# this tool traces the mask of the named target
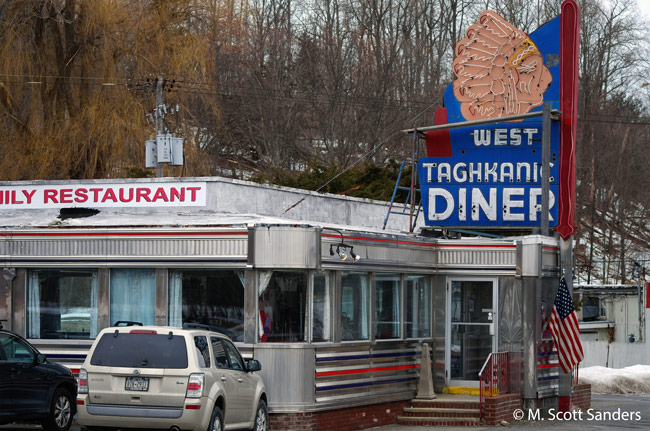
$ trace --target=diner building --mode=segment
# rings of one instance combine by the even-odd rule
[[[537,400],[557,396],[557,356],[542,350],[546,341],[540,328],[546,312],[540,304],[552,304],[557,289],[559,254],[558,239],[544,236],[448,238],[444,231],[425,229],[418,221],[415,233],[408,232],[409,218],[393,214],[383,230],[388,203],[214,177],[111,180],[0,182],[0,316],[6,327],[22,335],[53,360],[78,370],[97,332],[122,320],[179,327],[188,322],[214,325],[230,336],[246,357],[259,359],[268,390],[272,429],[289,429],[298,422],[305,429],[322,429],[325,421],[369,427],[391,422],[416,394],[424,342],[432,348],[433,380],[436,393],[459,387],[478,387],[478,374],[492,352],[518,352],[521,372],[510,376],[510,385],[518,388],[524,399]]]

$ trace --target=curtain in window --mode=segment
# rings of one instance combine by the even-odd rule
[[[258,297],[261,301],[263,295],[267,288],[270,282],[273,275],[273,271],[258,271],[258,284],[259,290]],[[260,311],[264,310],[258,310],[258,328],[259,340],[264,336],[264,323],[262,322],[261,315]]]
[[[28,279],[27,307],[28,332],[27,334],[28,338],[40,338],[40,290],[38,272],[29,272]]]
[[[369,287],[369,280],[367,276],[363,276],[361,279],[361,302],[363,305],[361,311],[361,339],[369,339],[369,312],[370,308]]]
[[[90,337],[95,338],[98,333],[98,273],[93,271],[91,278],[91,284],[90,307]]]
[[[155,269],[111,269],[110,312],[110,323],[113,324],[118,321],[133,321],[140,322],[146,325],[151,325],[155,324]]]
[[[312,339],[315,341],[327,341],[331,340],[331,298],[330,279],[329,274],[314,274],[313,279],[312,310],[312,319],[313,323],[312,328]]]
[[[169,278],[168,282],[169,288],[169,325],[175,327],[182,327],[182,280],[183,276],[182,272],[174,271],[169,273]]]

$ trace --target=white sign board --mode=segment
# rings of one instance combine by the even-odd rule
[[[62,208],[81,207],[85,208],[120,207],[165,207],[206,206],[206,182],[165,182],[163,183],[139,183],[135,184],[121,183],[100,183],[53,185],[32,185],[6,186],[0,185],[0,209]]]

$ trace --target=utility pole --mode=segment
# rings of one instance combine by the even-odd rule
[[[156,169],[156,177],[163,177],[163,164],[165,163],[174,166],[183,166],[184,161],[183,149],[184,139],[173,135],[169,130],[165,131],[165,118],[168,112],[172,115],[179,112],[179,105],[169,107],[163,104],[163,92],[167,84],[170,92],[175,81],[169,84],[161,77],[157,77],[155,81],[156,83],[156,105],[152,113],[146,114],[150,121],[155,124],[156,136],[145,142],[145,168]]]
[[[163,117],[162,113],[163,99],[163,77],[157,77],[156,82],[156,106],[155,110],[156,130],[156,135],[160,137],[163,133]],[[156,177],[163,177],[163,165],[159,160],[156,165]]]

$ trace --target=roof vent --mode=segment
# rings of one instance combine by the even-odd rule
[[[82,218],[94,216],[100,212],[99,210],[90,208],[61,208],[59,213],[58,218],[62,220],[73,218]]]

